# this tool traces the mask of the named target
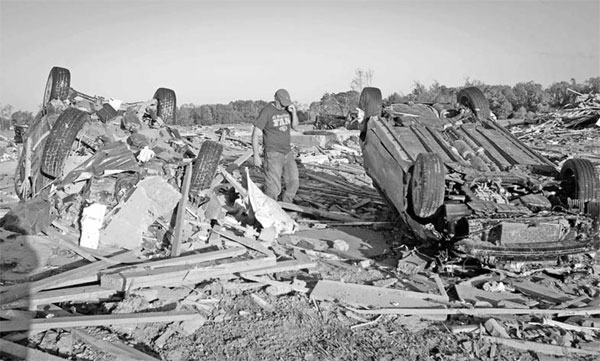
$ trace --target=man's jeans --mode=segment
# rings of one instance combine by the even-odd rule
[[[286,154],[278,152],[265,152],[264,172],[265,174],[265,194],[276,201],[282,189],[281,183],[282,175],[285,185],[285,191],[282,196],[282,201],[292,203],[294,197],[299,187],[299,176],[298,169],[292,151]]]

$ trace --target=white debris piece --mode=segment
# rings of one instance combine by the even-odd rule
[[[281,207],[275,200],[265,195],[251,179],[246,167],[246,173],[248,185],[248,197],[256,219],[265,228],[273,227],[276,231],[277,235],[282,234],[292,234],[298,229],[298,225]]]
[[[120,107],[122,103],[122,100],[116,99],[111,98],[108,102],[108,103],[115,111],[119,111]]]
[[[139,161],[144,163],[148,161],[154,157],[155,156],[155,152],[148,147],[147,146],[143,148],[137,156],[137,158]]]
[[[100,231],[107,208],[106,204],[94,203],[84,208],[81,221],[81,231],[80,246],[95,249],[97,249],[99,244]]]

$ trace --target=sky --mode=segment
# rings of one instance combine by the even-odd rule
[[[416,81],[429,85],[435,81],[447,86],[461,86],[467,78],[491,84],[513,85],[522,81],[535,81],[546,87],[557,81],[575,79],[580,82],[600,75],[600,0],[576,1],[460,1],[456,0],[420,1],[250,1],[56,0],[52,1],[0,0],[0,104],[11,104],[16,109],[36,111],[40,105],[49,71],[54,65],[70,69],[72,88],[87,94],[114,98],[129,102],[150,99],[158,86],[175,89],[179,104],[189,103],[200,104],[228,103],[233,100],[271,100],[276,89],[287,88],[293,100],[306,104],[320,99],[324,93],[348,91],[357,68],[372,69],[372,85],[381,88],[384,96],[397,92],[408,94]]]

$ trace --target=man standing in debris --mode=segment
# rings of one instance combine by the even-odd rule
[[[274,101],[266,105],[260,112],[255,122],[252,135],[252,143],[255,165],[259,167],[263,166],[259,148],[259,135],[261,131],[263,135],[264,157],[264,167],[265,183],[264,190],[266,195],[276,200],[280,194],[282,189],[281,181],[282,175],[285,185],[285,190],[282,196],[282,201],[291,203],[299,187],[299,178],[298,171],[292,151],[290,129],[296,130],[298,123],[298,119],[295,107],[292,103],[288,91],[284,89],[278,89],[274,96]]]

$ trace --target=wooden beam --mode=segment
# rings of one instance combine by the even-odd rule
[[[352,306],[369,307],[389,307],[393,305],[397,305],[416,309],[441,307],[438,302],[444,302],[449,301],[444,296],[432,294],[408,291],[398,290],[393,289],[327,280],[320,280],[311,293],[310,297],[315,300],[338,301]],[[439,301],[435,302],[428,301],[428,299],[434,301]]]
[[[175,223],[175,228],[172,240],[171,251],[171,257],[176,257],[180,255],[181,249],[183,230],[185,211],[189,195],[192,174],[193,170],[192,168],[192,164],[188,164],[184,169],[184,176],[182,190],[182,196],[179,202]]]
[[[146,361],[159,361],[159,359],[146,354],[132,347],[117,340],[112,340],[108,342],[94,336],[82,330],[72,329],[70,331],[72,335],[91,346],[100,351],[114,355],[117,360]]]
[[[281,288],[287,288],[294,291],[303,293],[307,293],[311,290],[306,287],[296,285],[292,283],[281,282],[272,280],[266,277],[261,277],[250,275],[242,274],[242,278],[255,282]]]
[[[235,165],[238,167],[251,157],[253,154],[253,149],[249,149],[245,152],[238,158],[233,162],[230,164]],[[213,188],[217,186],[223,182],[224,178],[222,174],[217,174],[214,179],[211,183],[211,188]]]
[[[220,167],[218,169],[219,171],[225,178],[236,190],[240,195],[243,198],[247,197],[248,194],[246,189],[229,173],[224,169],[224,168]]]
[[[160,286],[176,287],[177,286],[197,284],[203,281],[219,277],[266,267],[275,264],[276,260],[275,256],[268,257],[221,264],[212,266],[201,267],[193,266],[182,266],[166,267],[152,270],[142,271],[129,271],[107,274],[101,276],[101,283],[102,287],[123,291],[145,287]]]
[[[20,331],[25,330],[36,331],[59,328],[86,327],[99,326],[106,326],[130,324],[137,324],[159,322],[169,322],[182,321],[190,318],[197,314],[196,312],[142,312],[144,313],[100,315],[84,316],[62,317],[47,318],[28,320],[20,320],[0,321],[0,329],[3,332]]]
[[[574,297],[561,293],[557,292],[550,288],[540,285],[539,285],[527,280],[512,280],[510,283],[516,290],[525,294],[529,295],[557,304],[561,304],[565,302],[571,301]]]
[[[505,292],[489,292],[467,285],[456,284],[454,287],[459,300],[475,304],[479,302],[487,302],[496,307],[503,301],[508,301],[521,304],[526,304],[529,300],[521,294],[504,291]]]
[[[266,246],[259,242],[255,240],[245,237],[241,237],[236,235],[231,232],[226,230],[222,226],[215,225],[212,229],[212,231],[224,237],[242,245],[260,252],[266,255],[271,255],[272,253]]]
[[[537,353],[541,353],[549,355],[560,356],[587,355],[600,356],[600,351],[595,351],[563,346],[544,344],[546,343],[540,343],[515,339],[511,339],[488,336],[482,336],[481,340],[494,344],[498,344],[528,352],[532,351]]]
[[[3,353],[8,354],[17,358],[29,361],[64,361],[68,359],[66,359],[49,354],[35,349],[26,347],[0,338],[0,350]]]
[[[557,317],[576,316],[590,316],[596,314],[600,314],[600,307],[587,307],[585,308],[563,310],[541,309],[502,308],[476,308],[472,309],[466,308],[435,309],[411,308],[386,308],[367,310],[361,310],[350,308],[349,309],[357,313],[370,315],[377,314],[416,315],[454,315],[458,314],[478,316],[487,315],[556,315]]]
[[[104,260],[98,261],[36,281],[8,286],[0,296],[0,304],[4,304],[16,300],[20,298],[29,296],[43,290],[70,286],[78,284],[94,282],[98,281],[98,272],[114,264]],[[110,258],[111,261],[122,262],[131,261],[137,259],[135,250],[130,250],[111,257]]]
[[[326,211],[302,206],[290,203],[282,202],[278,202],[283,209],[302,213],[307,214],[313,215],[318,217],[331,219],[344,222],[352,222],[363,221],[359,218],[353,217],[346,215],[342,214],[338,214]]]
[[[51,304],[45,307],[43,312],[46,318],[52,317],[61,316],[69,317],[75,315],[82,315],[75,313],[70,313],[57,306],[53,304]],[[44,331],[43,329],[38,331],[27,331],[16,333],[11,333],[3,338],[9,341],[19,341],[33,336],[34,335]]]
[[[317,266],[316,262],[311,262],[313,261],[306,262],[295,260],[291,260],[287,261],[280,261],[273,265],[241,273],[240,275],[243,277],[250,276],[254,276],[282,272],[293,271],[303,269],[315,268]]]
[[[84,247],[79,246],[79,241],[80,235],[73,230],[72,228],[64,226],[57,221],[53,221],[52,224],[53,227],[49,227],[42,232],[47,235],[51,238],[59,242],[64,242],[69,243],[78,247],[79,252],[83,252],[93,256],[94,257],[99,260],[108,260],[111,253],[116,253],[119,249],[115,249],[107,251],[104,249],[95,249]],[[68,247],[70,245],[64,245]],[[83,257],[87,259],[89,257]]]
[[[61,289],[41,292],[1,305],[0,304],[0,309],[7,309],[28,307],[30,310],[34,310],[39,306],[53,303],[72,302],[76,303],[89,302],[97,302],[108,299],[116,293],[116,290],[103,288],[99,286],[87,286],[83,287]]]
[[[247,249],[240,247],[233,247],[231,248],[215,251],[200,253],[196,253],[188,255],[145,262],[129,266],[124,266],[110,269],[110,273],[146,270],[167,267],[196,265],[201,263],[240,256],[247,253]]]

